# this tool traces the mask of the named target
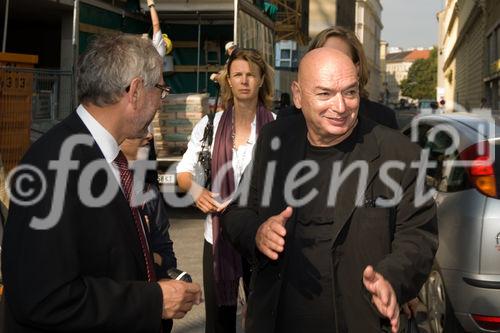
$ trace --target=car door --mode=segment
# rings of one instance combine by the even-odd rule
[[[427,122],[421,120],[417,126],[413,126],[402,133],[414,139],[422,149],[427,151],[429,161],[432,167],[427,170],[426,177],[427,185],[436,191],[434,195],[437,206],[439,237],[439,247],[436,256],[436,261],[441,269],[475,272],[479,271],[480,244],[482,219],[482,210],[486,199],[469,184],[465,168],[456,166],[454,162],[458,159],[460,151],[455,146],[459,144],[453,141],[452,134],[442,130],[435,130],[440,125],[451,126],[456,132],[459,140],[464,138],[460,132],[464,130],[461,126],[452,122],[440,122],[435,120]],[[411,133],[411,131],[418,131],[418,133]]]

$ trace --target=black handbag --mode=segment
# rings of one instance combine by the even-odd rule
[[[203,138],[202,139],[201,150],[198,157],[198,170],[197,174],[202,173],[200,176],[196,176],[196,180],[202,185],[206,188],[209,189],[211,185],[211,149],[213,138],[213,124],[215,116],[215,112],[212,112],[207,115],[208,117],[208,121],[206,126],[204,130]]]

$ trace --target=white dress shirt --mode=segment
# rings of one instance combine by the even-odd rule
[[[196,166],[201,148],[202,140],[205,128],[208,122],[208,116],[204,116],[193,128],[187,150],[184,154],[182,159],[177,166],[176,173],[189,172],[194,175]],[[250,135],[246,143],[241,145],[236,149],[232,149],[233,156],[232,161],[232,165],[234,176],[235,186],[238,186],[243,172],[252,159],[254,145],[255,145],[257,136],[256,131],[256,117],[255,117],[251,124],[251,130]],[[204,236],[205,240],[213,245],[212,222],[211,214],[208,214],[205,220],[205,225]],[[215,143],[215,137],[220,120],[223,112],[217,112],[214,117],[213,142],[211,149],[211,153],[213,153],[213,147]]]
[[[120,150],[119,146],[115,139],[82,105],[79,105],[76,111],[78,115],[81,119],[87,128],[99,147],[111,169],[120,186],[121,186],[120,173],[118,168],[113,162],[117,156]]]

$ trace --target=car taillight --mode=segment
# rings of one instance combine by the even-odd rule
[[[472,314],[472,317],[479,327],[485,330],[489,330],[494,331],[500,330],[500,317],[494,316],[486,316],[474,314]]]
[[[496,180],[495,171],[492,163],[494,162],[490,154],[490,145],[488,141],[484,141],[473,145],[464,150],[460,155],[460,160],[470,162],[470,165],[467,169],[470,180],[472,184],[478,191],[487,196],[496,198],[497,196]]]

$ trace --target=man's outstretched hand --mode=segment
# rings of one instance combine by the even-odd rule
[[[268,219],[258,228],[255,239],[257,247],[262,254],[273,260],[277,260],[280,253],[284,250],[286,230],[285,225],[288,220],[292,215],[293,211],[291,207],[288,207],[277,215],[273,216]]]
[[[372,302],[380,313],[382,315],[386,317],[390,320],[393,333],[397,333],[399,328],[399,306],[395,292],[390,283],[380,274],[374,270],[372,266],[368,265],[363,272],[363,283],[365,287],[372,296]]]

